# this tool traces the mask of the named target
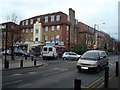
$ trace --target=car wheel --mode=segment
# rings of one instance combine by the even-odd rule
[[[68,60],[65,56],[63,59],[64,60]]]

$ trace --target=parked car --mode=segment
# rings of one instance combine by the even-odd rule
[[[78,60],[79,59],[81,55],[76,54],[78,53],[72,52],[64,52],[64,54],[62,56],[63,59],[66,60]]]
[[[51,46],[44,46],[42,52],[42,56],[43,60],[47,58],[53,58],[53,59],[57,58],[57,54],[58,55],[55,47]]]
[[[11,50],[7,50],[7,53],[5,49],[2,53],[3,55],[7,54],[5,55],[11,55]]]
[[[20,50],[22,49],[18,49],[14,51],[14,54],[17,56],[30,56],[30,54],[26,51]]]
[[[97,50],[89,50],[91,51],[86,51],[80,58],[77,63],[77,67],[78,71],[85,70],[92,70],[98,72],[99,72],[101,68],[107,66],[108,64],[108,60],[107,53],[105,51]]]

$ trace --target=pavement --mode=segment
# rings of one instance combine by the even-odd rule
[[[119,70],[118,76],[116,76],[116,72],[115,69],[111,75],[109,74],[108,87],[108,89],[107,87],[106,89],[104,85],[104,81],[101,85],[100,84],[98,88],[104,88],[107,90],[115,88],[113,89],[116,90],[120,90],[120,63],[119,65],[119,69],[118,72]]]
[[[4,68],[4,58],[0,58],[0,70],[4,70],[17,69],[23,68],[32,67],[41,66],[45,64],[46,63],[41,62],[38,60],[36,60],[36,65],[34,65],[34,62],[35,58],[32,62],[31,57],[27,57],[27,61],[23,56],[23,58],[15,57],[15,60],[11,60],[9,56],[8,55],[7,59],[9,62],[9,68],[8,69]],[[21,60],[23,60],[23,67],[20,67]]]

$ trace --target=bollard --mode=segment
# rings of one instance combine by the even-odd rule
[[[25,55],[25,60],[27,60],[27,55]]]
[[[5,63],[5,68],[9,69],[9,61],[6,60]]]
[[[75,84],[74,89],[75,90],[81,90],[81,79],[74,79],[74,86]]]
[[[34,67],[36,64],[36,59],[34,59]]]
[[[119,74],[119,63],[120,62],[116,61],[116,76],[120,75]]]
[[[105,73],[104,86],[106,88],[108,88],[109,78],[109,67],[107,65],[105,68]]]
[[[33,56],[31,56],[31,60],[33,61]]]
[[[23,67],[23,60],[21,60],[20,65],[20,67]]]

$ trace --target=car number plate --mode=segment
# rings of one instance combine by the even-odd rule
[[[81,69],[88,69],[88,67],[81,67]]]

